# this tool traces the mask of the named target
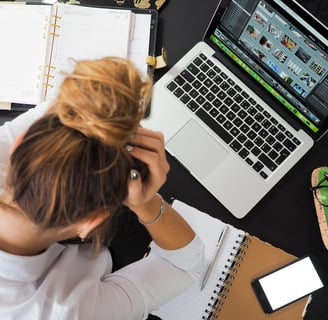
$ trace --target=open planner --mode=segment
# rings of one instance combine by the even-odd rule
[[[0,4],[0,39],[1,43],[0,62],[0,108],[11,103],[29,104],[34,105],[42,101],[55,98],[64,75],[61,71],[70,71],[75,60],[101,58],[105,56],[117,56],[130,59],[142,73],[147,74],[149,67],[146,62],[147,56],[154,53],[157,13],[153,10],[135,10],[88,7],[64,4],[46,5]]]
[[[218,255],[205,287],[201,290],[202,279],[189,289],[168,302],[152,313],[164,320],[184,320],[188,319],[199,320],[208,320],[212,319],[233,320],[245,319],[260,320],[272,319],[277,320],[295,320],[302,319],[302,314],[308,298],[304,298],[271,314],[264,313],[251,286],[251,281],[255,278],[271,271],[275,268],[293,261],[295,257],[245,232],[225,223],[179,201],[175,200],[173,206],[189,223],[205,244],[205,255],[207,263],[204,269],[204,273],[215,253],[216,245],[222,230],[228,228]]]

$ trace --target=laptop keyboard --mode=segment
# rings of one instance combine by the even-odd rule
[[[225,141],[230,147],[236,153],[263,178],[266,179],[285,161],[301,142],[274,117],[257,102],[255,97],[252,97],[209,59],[202,52],[172,81],[166,87],[209,127]]]

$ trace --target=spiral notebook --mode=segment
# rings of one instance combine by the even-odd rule
[[[154,54],[155,46],[155,36],[157,21],[157,12],[153,10],[135,10],[88,7],[64,4],[46,5],[0,4],[0,38],[1,42],[0,61],[0,107],[4,108],[5,104],[16,103],[34,105],[42,101],[51,99],[55,97],[64,76],[61,71],[71,71],[75,60],[101,58],[105,56],[117,56],[130,59],[142,73],[147,74],[151,69],[146,62],[147,56]]]
[[[213,269],[205,287],[201,291],[201,282],[203,277],[189,289],[168,302],[152,313],[164,320],[209,320],[213,319],[232,320],[264,320],[268,319],[281,320],[295,320],[302,319],[302,314],[308,298],[304,298],[271,314],[264,314],[251,286],[251,281],[255,278],[294,260],[295,257],[247,233],[208,215],[176,199],[172,205],[190,224],[205,244],[205,255],[207,263],[204,268],[204,273],[215,253],[216,245],[221,231],[227,227],[227,231]]]

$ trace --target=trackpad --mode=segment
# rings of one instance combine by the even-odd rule
[[[203,179],[207,177],[214,169],[218,167],[223,160],[227,157],[228,153],[224,148],[199,125],[194,120],[190,120],[187,124],[172,137],[167,143],[167,145],[174,154],[178,160],[182,162],[186,167],[198,177]]]

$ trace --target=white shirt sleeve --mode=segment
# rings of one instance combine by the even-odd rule
[[[9,160],[10,152],[11,148],[18,136],[26,131],[33,122],[39,118],[44,114],[48,107],[48,103],[46,102],[35,107],[20,115],[16,118],[11,121],[5,122],[0,128],[0,191],[0,195],[3,191],[5,180],[7,175]]]
[[[150,255],[146,258],[129,265],[105,277],[101,289],[102,292],[98,306],[106,306],[106,301],[100,301],[103,299],[117,303],[116,308],[110,308],[111,319],[142,319],[154,310],[178,294],[187,289],[199,278],[203,269],[204,261],[204,246],[200,239],[196,236],[188,245],[178,250],[164,250],[154,244],[153,243]],[[113,314],[118,311],[120,314]]]

